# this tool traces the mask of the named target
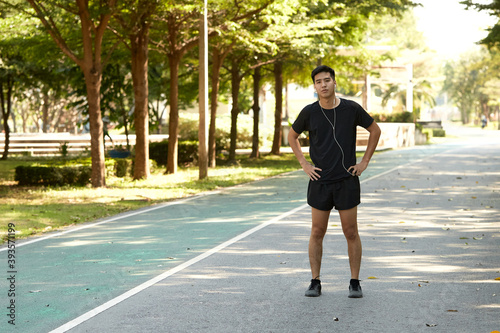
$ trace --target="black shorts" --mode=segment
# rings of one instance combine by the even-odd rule
[[[360,184],[358,176],[352,176],[333,183],[323,183],[315,181],[310,181],[309,183],[307,195],[307,201],[310,206],[319,210],[328,211],[334,208],[337,210],[345,210],[353,208],[360,204]]]

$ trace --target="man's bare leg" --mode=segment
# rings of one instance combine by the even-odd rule
[[[330,211],[324,211],[312,208],[312,225],[310,238],[309,243],[309,259],[311,268],[312,278],[315,279],[319,279],[320,274],[322,257],[323,249],[323,240],[327,230]]]
[[[358,231],[357,218],[357,207],[347,210],[340,210],[339,213],[341,221],[343,232],[345,237],[347,241],[349,261],[351,273],[351,278],[358,280],[360,271],[362,252],[362,246]]]

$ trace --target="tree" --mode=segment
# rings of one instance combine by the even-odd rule
[[[227,38],[222,38],[218,37],[216,42],[212,43],[212,69],[210,73],[211,92],[210,93],[210,115],[208,151],[209,167],[216,167],[216,123],[218,100],[218,96],[220,84],[220,71],[226,57],[232,49],[235,43],[234,39],[227,45]]]
[[[433,89],[431,83],[426,80],[416,80],[416,82],[413,86],[413,114],[414,122],[420,117],[420,113],[422,106],[426,104],[430,106],[430,107],[434,107],[436,104],[435,100],[433,96]],[[408,110],[406,99],[407,93],[406,85],[404,86],[397,84],[389,84],[387,88],[382,95],[382,106],[385,107],[390,99],[396,99],[401,105],[405,105]]]
[[[163,13],[159,15],[159,21],[155,28],[156,33],[153,39],[157,50],[167,55],[170,71],[170,94],[169,102],[170,106],[169,123],[169,141],[167,165],[166,173],[175,173],[177,169],[178,153],[178,141],[179,103],[178,99],[179,73],[179,66],[184,55],[199,43],[199,14],[201,10],[200,3],[195,1],[187,0],[180,3],[172,3],[168,2]],[[255,15],[272,2],[272,0],[262,0],[249,2],[241,0],[222,2],[215,1],[209,5],[208,21],[210,24],[208,34],[209,38],[235,27],[238,22],[252,22]],[[215,138],[209,134],[209,148],[211,145],[210,137]],[[214,129],[214,125],[210,125],[210,129]],[[232,30],[237,34],[237,30]]]
[[[458,61],[447,63],[445,67],[445,81],[442,89],[450,94],[449,95],[458,107],[461,113],[462,123],[467,125],[471,120],[471,115],[480,108],[480,102],[482,98],[481,88],[485,82],[487,70],[482,62],[485,56],[485,52],[480,53],[472,53],[464,54]]]
[[[66,1],[54,1],[49,3],[39,0],[26,0],[33,9],[47,31],[64,54],[79,66],[84,75],[87,93],[91,142],[92,172],[92,187],[105,187],[105,177],[103,127],[100,105],[100,93],[103,64],[107,60],[102,58],[105,46],[104,42],[109,22],[116,9],[116,0],[104,0],[100,2],[90,3],[86,0],[76,0],[72,5]],[[75,23],[75,18],[78,18],[80,29],[80,37],[76,38]],[[109,57],[117,44],[107,49]]]
[[[253,105],[252,107],[254,120],[253,125],[253,130],[252,151],[250,157],[253,158],[260,158],[259,145],[259,135],[260,115],[259,96],[261,85],[261,67],[257,67],[254,69],[253,80]]]
[[[12,99],[13,87],[15,82],[13,73],[7,69],[2,68],[0,71],[0,107],[2,118],[3,129],[5,134],[4,150],[2,156],[1,160],[6,160],[8,156],[10,140],[10,128],[8,122],[12,109]]]
[[[194,1],[185,1],[182,3],[172,3],[168,1],[163,10],[159,14],[156,29],[156,33],[153,38],[153,42],[157,50],[167,55],[170,73],[169,112],[169,137],[167,166],[166,173],[173,174],[177,172],[178,157],[179,113],[178,95],[179,93],[179,67],[182,59],[186,52],[198,45],[198,35],[194,33],[198,31],[200,10]]]
[[[149,163],[149,141],[148,137],[149,133],[148,106],[148,70],[149,36],[151,21],[151,17],[155,12],[158,2],[150,0],[132,0],[121,3],[120,10],[116,11],[114,17],[119,23],[128,40],[127,46],[131,53],[131,69],[134,92],[134,99],[135,103],[134,112],[134,122],[136,133],[135,158],[133,179],[144,179],[148,178],[150,174]]]
[[[1,99],[4,124],[0,126],[4,131],[6,143],[4,150],[3,158],[7,159],[10,140],[9,136],[12,130],[7,122],[11,117],[14,131],[16,131],[16,106],[21,100],[25,104],[38,102],[33,116],[42,122],[41,130],[45,132],[60,125],[61,115],[67,90],[61,88],[66,86],[67,80],[61,70],[66,65],[54,59],[59,59],[60,54],[54,51],[55,45],[35,27],[36,20],[6,7],[2,12],[0,20],[0,81],[2,93]],[[27,118],[27,113],[22,119]]]
[[[279,61],[274,64],[275,91],[276,106],[275,109],[275,126],[273,143],[271,151],[271,154],[279,155],[280,153],[281,142],[282,134],[282,125],[281,125],[283,117],[283,65],[281,61]]]
[[[500,47],[500,0],[493,0],[489,3],[480,3],[470,0],[465,1],[461,1],[460,3],[466,6],[466,10],[472,8],[478,11],[484,11],[489,12],[490,15],[499,18],[496,24],[492,27],[488,29],[489,32],[487,37],[478,42],[486,46],[490,49]]]

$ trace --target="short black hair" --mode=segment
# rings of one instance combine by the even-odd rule
[[[331,76],[334,81],[335,79],[335,72],[331,67],[324,65],[320,65],[313,70],[311,74],[311,77],[313,81],[314,84],[315,82],[315,76],[320,73],[325,72],[330,73]]]

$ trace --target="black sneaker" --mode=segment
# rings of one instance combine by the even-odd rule
[[[349,293],[348,297],[351,298],[362,298],[363,296],[362,289],[359,283],[359,280],[351,279],[349,289]]]
[[[321,295],[321,281],[316,279],[312,279],[310,285],[308,289],[305,293],[305,296],[310,297],[317,297]]]

